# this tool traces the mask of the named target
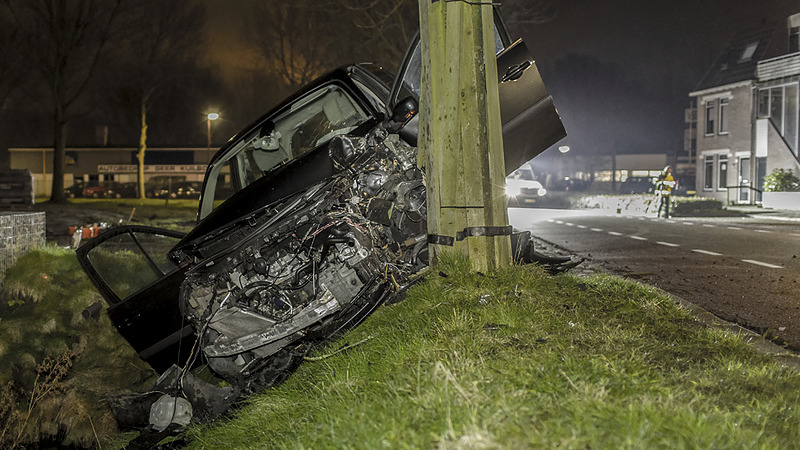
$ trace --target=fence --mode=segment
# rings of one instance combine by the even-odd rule
[[[1,212],[0,217],[0,283],[5,276],[6,270],[14,264],[18,258],[34,248],[45,245],[45,225],[46,221],[44,212],[19,213],[15,212]]]

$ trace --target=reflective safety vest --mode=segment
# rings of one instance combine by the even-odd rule
[[[657,183],[656,189],[656,193],[659,194],[668,196],[671,195],[672,189],[676,186],[676,182],[671,174],[668,173],[660,178]]]

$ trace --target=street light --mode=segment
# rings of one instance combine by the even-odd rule
[[[211,121],[219,119],[219,114],[215,112],[207,113],[207,158],[210,163],[210,158],[211,136]]]

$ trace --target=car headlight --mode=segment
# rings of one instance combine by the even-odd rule
[[[511,186],[507,185],[505,190],[508,197],[515,197],[520,194],[521,190],[518,186]]]
[[[540,197],[543,196],[545,196],[547,192],[546,189],[542,188],[539,188],[537,192]]]

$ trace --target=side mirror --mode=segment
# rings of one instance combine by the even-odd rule
[[[391,118],[389,122],[389,132],[396,133],[399,131],[415,117],[418,112],[418,103],[413,97],[409,96],[398,103],[393,109]]]

